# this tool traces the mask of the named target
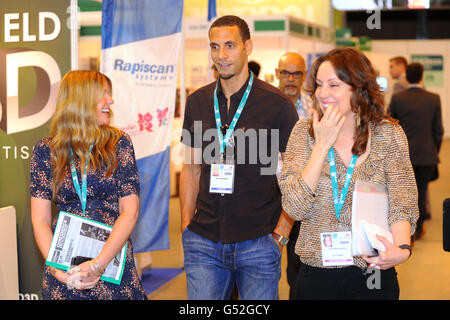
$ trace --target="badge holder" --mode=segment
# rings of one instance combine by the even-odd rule
[[[228,142],[225,148],[225,153],[221,154],[220,163],[211,164],[210,185],[210,193],[220,193],[223,197],[225,193],[226,194],[232,194],[234,190],[234,176],[235,172],[234,157],[234,139],[235,138],[231,137]],[[227,125],[226,127],[221,127],[222,131],[228,129]]]

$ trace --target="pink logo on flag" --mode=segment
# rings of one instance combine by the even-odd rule
[[[152,127],[153,129],[153,125],[151,122],[153,118],[151,114],[147,112],[145,115],[141,114],[138,114],[139,119],[138,120],[138,124],[140,128],[140,132],[141,131],[147,130],[149,132],[153,132]]]

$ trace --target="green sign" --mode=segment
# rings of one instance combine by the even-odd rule
[[[372,39],[369,37],[359,37],[359,50],[364,51],[371,51],[371,47]]]
[[[16,208],[17,221],[20,299],[34,299],[39,298],[42,286],[43,259],[36,246],[30,216],[29,167],[34,145],[41,139],[48,135],[49,124],[55,109],[55,100],[61,78],[70,68],[70,31],[68,27],[70,0],[42,0],[38,1],[28,0],[0,0],[1,5],[0,20],[0,183],[0,207],[12,205]]]
[[[443,55],[411,55],[411,62],[415,62],[423,64],[424,69],[423,82],[425,87],[444,87],[444,61]]]
[[[355,47],[356,45],[355,41],[352,38],[352,34],[351,29],[347,28],[343,28],[341,29],[336,29],[335,34],[335,38],[336,46],[343,47]]]

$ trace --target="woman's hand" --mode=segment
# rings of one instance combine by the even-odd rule
[[[316,143],[317,144],[328,150],[333,146],[344,123],[345,117],[340,114],[338,109],[335,105],[331,104],[326,110],[323,116],[319,122],[319,115],[317,111],[313,109],[311,110],[312,112],[313,126]]]
[[[52,267],[49,268],[50,272],[53,276],[55,279],[64,284],[67,284],[68,274],[59,269]]]
[[[67,273],[69,277],[67,280],[67,285],[75,288],[81,290],[91,289],[97,284],[100,279],[101,275],[94,273],[91,267],[91,261],[87,261],[71,269]]]
[[[386,270],[390,268],[401,264],[409,258],[410,254],[409,250],[405,249],[402,249],[395,245],[389,242],[386,238],[382,236],[376,235],[377,239],[383,243],[387,251],[379,251],[379,255],[375,257],[371,257],[363,256],[363,259],[369,264],[369,268],[378,268],[382,270]]]

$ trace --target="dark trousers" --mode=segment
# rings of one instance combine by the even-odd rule
[[[300,227],[300,221],[295,221],[293,226],[289,237],[289,241],[286,247],[287,251],[287,267],[286,269],[287,281],[290,287],[289,295],[289,299],[292,300],[294,299],[295,290],[295,286],[298,275],[300,268],[301,262],[299,256],[295,252],[295,247],[299,233]]]
[[[384,271],[382,270],[369,269],[363,270],[355,266],[333,269],[320,268],[308,266],[302,263],[296,285],[295,300],[399,300],[399,287],[395,267]]]
[[[434,174],[435,166],[431,165],[432,166],[413,166],[418,192],[418,197],[419,217],[416,230],[415,235],[418,236],[422,233],[424,220],[426,219],[427,214],[426,199],[428,184]]]

